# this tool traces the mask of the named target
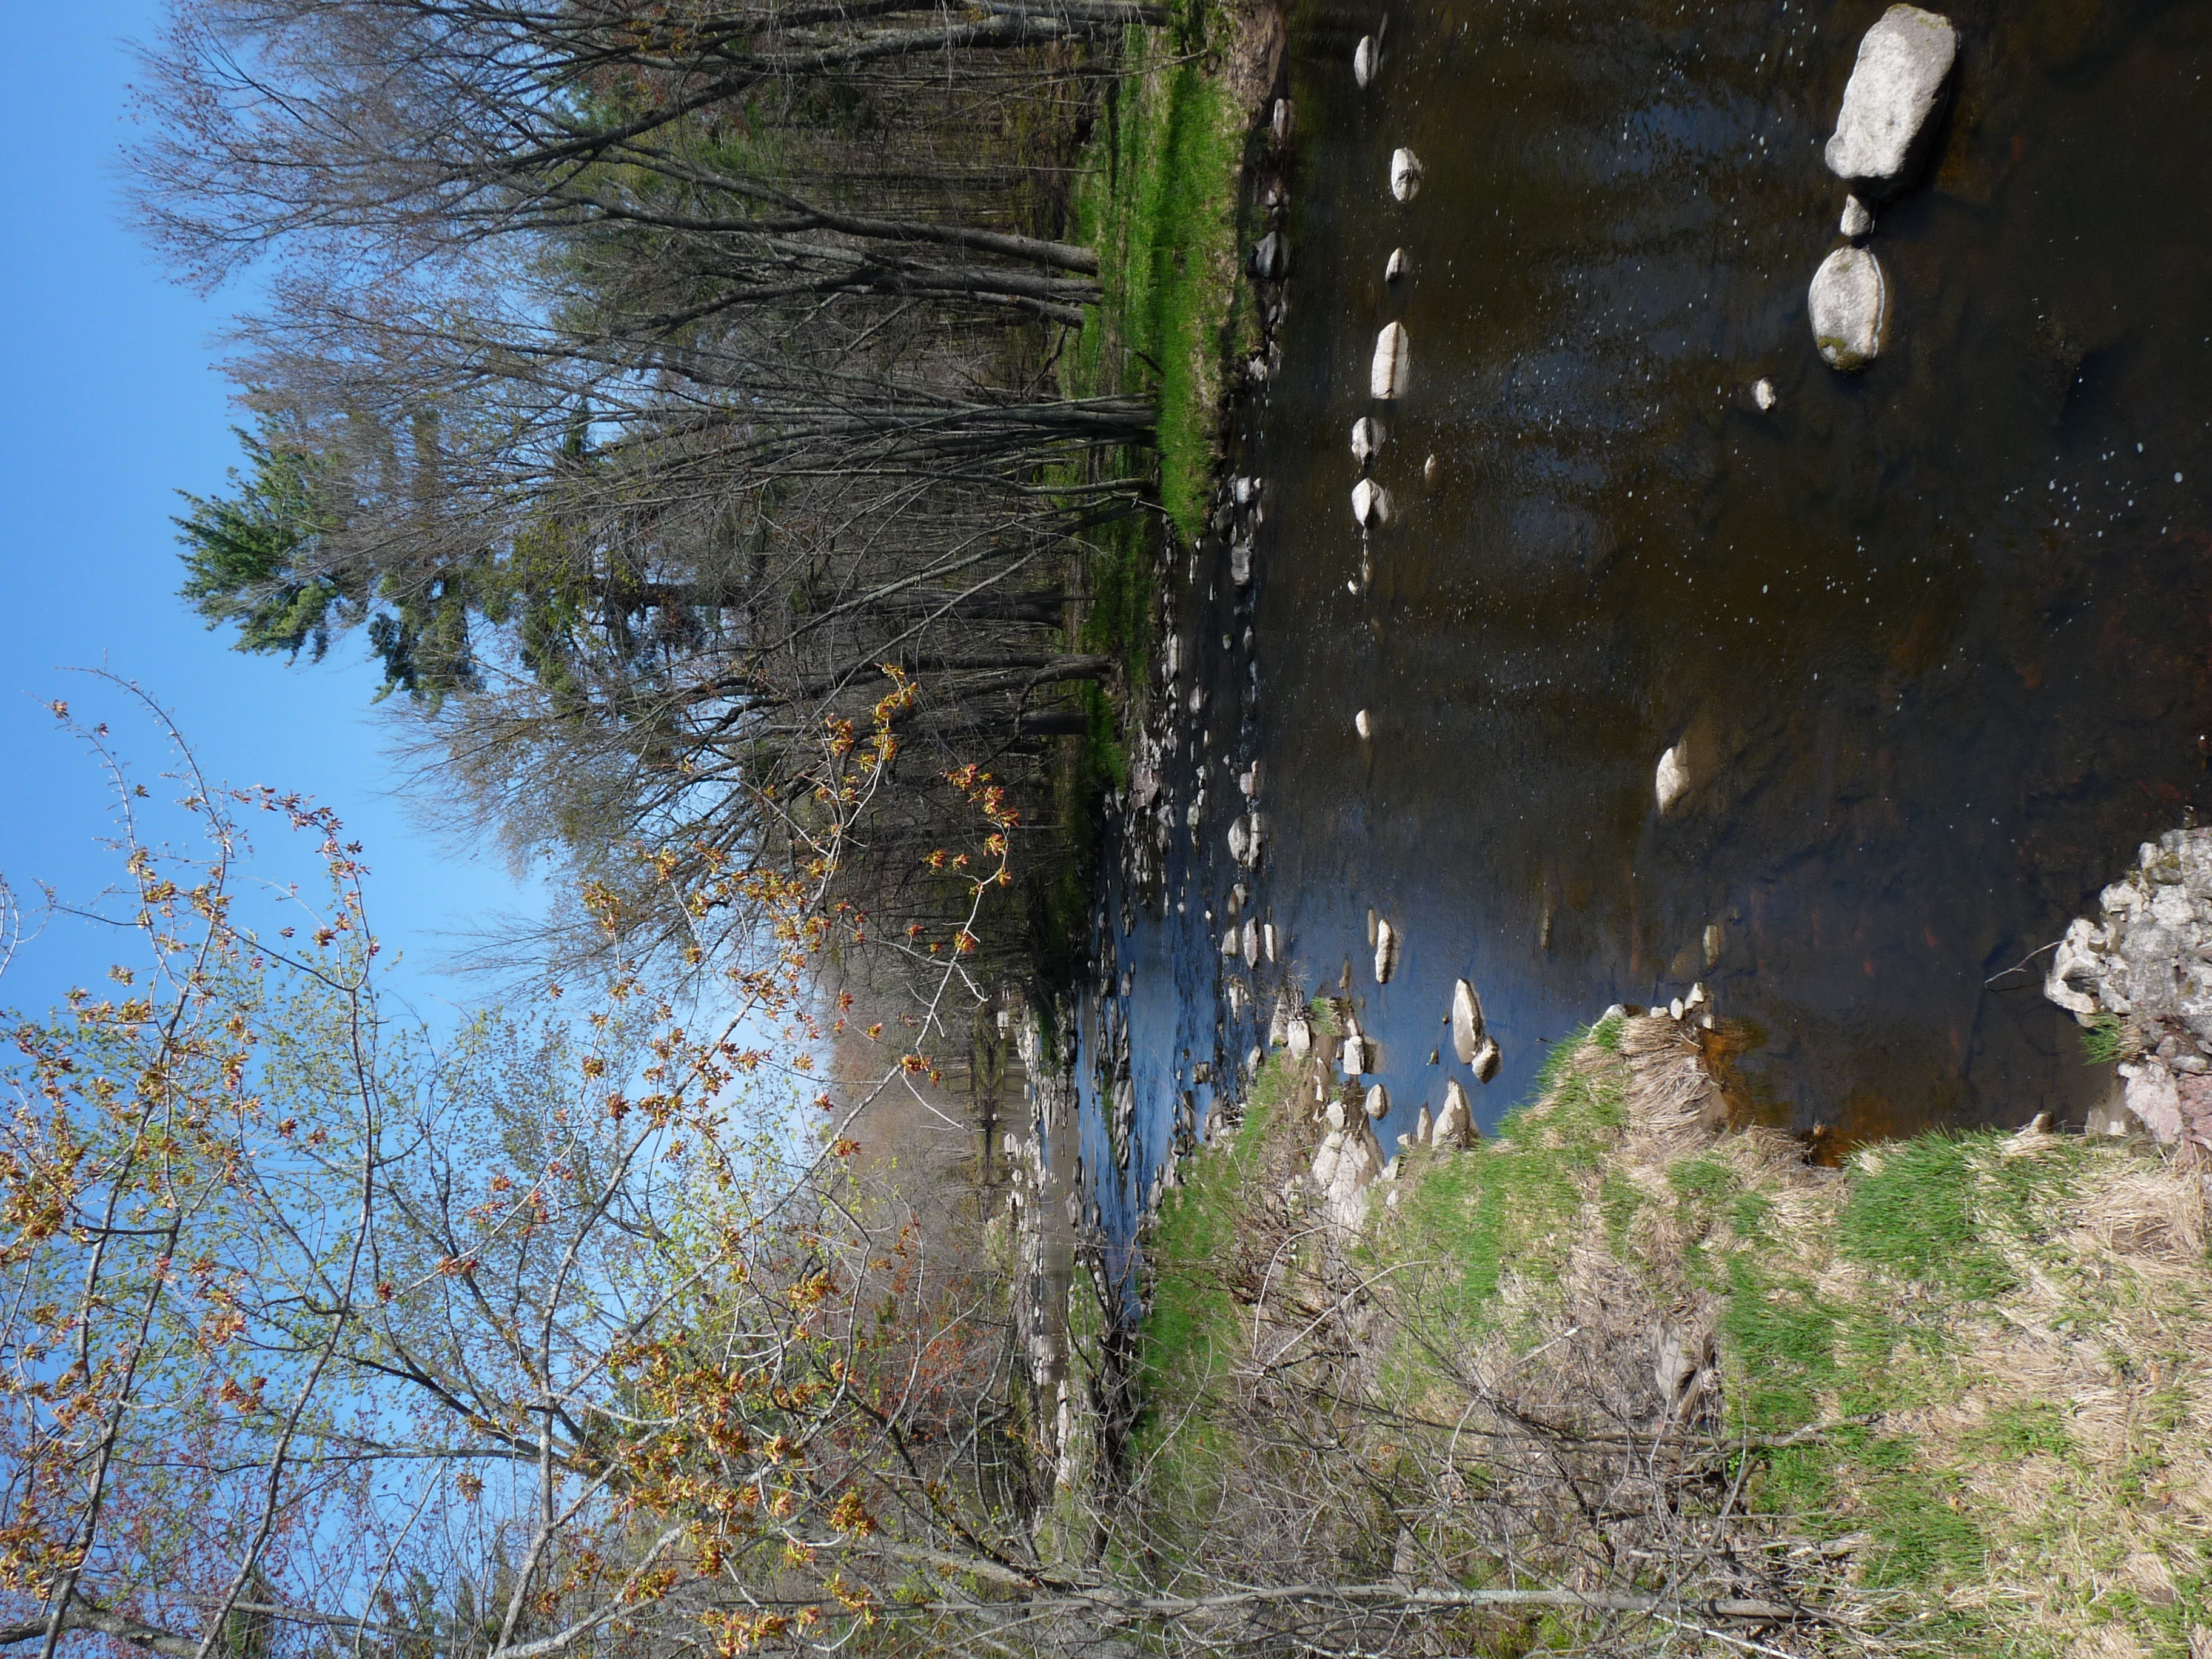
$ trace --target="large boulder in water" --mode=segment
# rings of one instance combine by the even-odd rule
[[[1824,158],[1832,170],[1863,193],[1890,194],[1907,185],[1924,157],[1957,55],[1957,34],[1947,17],[1907,4],[1892,5],[1864,35]]]
[[[1409,202],[1418,194],[1423,179],[1423,167],[1417,155],[1408,148],[1401,147],[1394,152],[1390,163],[1389,183],[1393,198],[1401,202]]]
[[[1392,400],[1403,397],[1410,382],[1410,338],[1402,323],[1393,321],[1378,332],[1370,371],[1370,397],[1379,400]]]
[[[1485,1035],[1485,1020],[1480,998],[1469,982],[1463,978],[1455,981],[1451,1011],[1451,1023],[1455,1053],[1462,1063],[1471,1063]]]
[[[1840,372],[1856,372],[1875,359],[1886,341],[1889,316],[1887,278],[1877,258],[1864,247],[1849,246],[1834,250],[1816,272],[1808,294],[1808,315],[1816,345],[1824,361]]]

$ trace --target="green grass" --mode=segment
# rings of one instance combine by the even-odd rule
[[[2199,1529],[2202,1430],[2212,1399],[2198,1330],[2212,1312],[2212,1291],[2187,1273],[2137,1279],[2099,1255],[2116,1237],[2155,1241],[2139,1220],[2112,1234],[2083,1229],[2087,1215],[2141,1216],[2137,1182],[2159,1167],[2135,1152],[2065,1137],[1933,1133],[1862,1151],[1833,1175],[1805,1169],[1777,1141],[1730,1135],[1670,1158],[1650,1139],[1624,1143],[1632,1071],[1613,1024],[1558,1045],[1529,1103],[1510,1114],[1494,1138],[1465,1154],[1405,1153],[1393,1212],[1378,1209],[1356,1250],[1370,1279],[1392,1273],[1422,1328],[1391,1337],[1371,1386],[1443,1421],[1455,1413],[1438,1355],[1486,1356],[1488,1365],[1531,1365],[1576,1309],[1604,1314],[1637,1279],[1661,1310],[1688,1291],[1717,1316],[1726,1437],[1745,1437],[1742,1501],[1790,1535],[1844,1540],[1850,1582],[1911,1610],[1911,1650],[2014,1656],[2075,1651],[2082,1631],[2109,1622],[2130,1630],[2146,1653],[2186,1654],[2186,1628],[2206,1621],[2212,1550]],[[1207,1493],[1266,1455],[1205,1419],[1171,1414],[1195,1402],[1211,1362],[1241,1349],[1245,1318],[1210,1271],[1236,1256],[1240,1206],[1256,1194],[1210,1154],[1152,1244],[1163,1287],[1145,1334],[1147,1377],[1168,1401],[1175,1441],[1154,1431],[1172,1477],[1153,1492],[1172,1516],[1205,1514]],[[2077,1395],[2054,1395],[2010,1368],[2059,1340],[2112,1380]],[[1286,1096],[1295,1067],[1270,1064],[1243,1139],[1299,1127]],[[1363,1451],[1379,1481],[1404,1454],[1395,1431]],[[2128,1577],[2152,1548],[2166,1564],[2173,1596]],[[2117,1446],[2107,1388],[2133,1394]],[[1618,1265],[1592,1279],[1583,1266],[1594,1249]],[[1756,1442],[1803,1432],[1796,1444],[1760,1448]]]
[[[1147,395],[1158,410],[1155,443],[1118,451],[1094,474],[1067,469],[1054,482],[1080,487],[1121,478],[1139,483],[1187,542],[1201,533],[1220,449],[1219,407],[1224,362],[1250,331],[1239,278],[1237,209],[1246,124],[1218,82],[1195,59],[1224,26],[1200,0],[1188,0],[1170,28],[1127,30],[1121,75],[1109,82],[1068,198],[1067,239],[1097,248],[1103,296],[1060,361],[1060,387],[1066,396]],[[1032,931],[1041,971],[1050,982],[1067,983],[1079,974],[1088,944],[1099,801],[1129,780],[1128,708],[1096,683],[1082,690],[1087,730],[1079,757],[1054,783],[1062,852],[1057,870],[1031,894]],[[1079,647],[1117,659],[1131,691],[1148,683],[1153,644],[1162,524],[1147,505],[1087,531]]]
[[[1099,248],[1105,302],[1087,322],[1068,365],[1067,383],[1074,392],[1148,392],[1158,400],[1158,495],[1167,515],[1188,541],[1200,534],[1218,450],[1218,413],[1224,357],[1238,343],[1231,325],[1240,295],[1237,256],[1238,184],[1247,127],[1221,86],[1195,62],[1178,60],[1195,42],[1133,27],[1127,34],[1125,62],[1137,72],[1115,83],[1085,158],[1086,175],[1073,200],[1077,238]],[[1197,27],[1220,26],[1202,13]]]
[[[1244,1118],[1224,1146],[1185,1160],[1182,1188],[1165,1200],[1147,1251],[1163,1268],[1139,1334],[1140,1369],[1148,1395],[1158,1397],[1202,1387],[1216,1357],[1232,1352],[1241,1339],[1235,1304],[1214,1268],[1227,1258],[1238,1234],[1248,1192],[1248,1172],[1272,1125],[1287,1111],[1299,1068],[1279,1052],[1265,1060],[1252,1085]]]
[[[1537,1105],[1518,1107],[1500,1123],[1497,1138],[1468,1156],[1411,1152],[1397,1218],[1384,1246],[1394,1257],[1452,1263],[1456,1270],[1450,1304],[1435,1304],[1457,1324],[1470,1331],[1488,1321],[1502,1273],[1509,1267],[1524,1275],[1554,1279],[1564,1266],[1583,1205],[1580,1177],[1596,1170],[1626,1121],[1620,1080],[1569,1064],[1585,1036],[1596,1035],[1601,1046],[1613,1032],[1578,1032],[1554,1047],[1535,1085],[1541,1124],[1533,1119]]]
[[[2093,1017],[2090,1024],[2079,1031],[2086,1063],[2092,1066],[2112,1063],[2124,1057],[2130,1047],[2126,1025],[2118,1016],[2110,1012],[2100,1012]]]

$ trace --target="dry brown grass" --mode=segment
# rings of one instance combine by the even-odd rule
[[[1224,1424],[1249,1442],[1297,1440],[1359,1462],[1365,1497],[1401,1517],[1392,1569],[1424,1583],[1519,1582],[1765,1596],[1818,1610],[1822,1619],[1759,1634],[1776,1651],[2212,1655],[2212,1316],[2205,1273],[2212,1222],[2203,1176],[2146,1150],[2031,1131],[1872,1147],[1826,1170],[1771,1130],[1727,1127],[1728,1103],[1698,1031],[1664,1018],[1623,1020],[1561,1058],[1539,1100],[1472,1153],[1408,1157],[1391,1207],[1348,1252],[1297,1239],[1295,1206],[1244,1220],[1239,1255],[1285,1253],[1249,1345]],[[1272,1526],[1335,1540],[1331,1476],[1287,1490]],[[1609,1626],[1600,1646],[1723,1650],[1719,1637]]]

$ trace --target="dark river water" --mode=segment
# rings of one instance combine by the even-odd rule
[[[1679,5],[1399,2],[1381,9],[1304,9],[1291,27],[1290,282],[1279,366],[1237,439],[1234,467],[1266,481],[1249,589],[1231,584],[1225,547],[1210,539],[1175,601],[1183,652],[1211,692],[1163,769],[1175,825],[1159,878],[1109,883],[1082,1059],[1094,1108],[1121,1082],[1134,1124],[1126,1170],[1114,1164],[1102,1109],[1085,1112],[1085,1162],[1106,1214],[1125,1213],[1168,1152],[1185,1089],[1202,1121],[1215,1078],[1240,1067],[1285,969],[1307,994],[1350,983],[1394,1103],[1386,1147],[1455,1068],[1443,1018],[1455,975],[1479,988],[1505,1065],[1475,1096],[1485,1127],[1527,1092],[1547,1046],[1613,1002],[1661,1003],[1701,980],[1736,1039],[1751,1113],[1838,1144],[1936,1124],[2016,1123],[2045,1109],[2075,1120],[2106,1085],[2031,969],[1986,983],[2057,934],[2148,838],[2212,799],[2212,5],[2064,0],[1952,5],[1962,52],[1939,147],[1917,189],[1879,210],[1871,246],[1889,276],[1893,319],[1887,352],[1862,376],[1834,374],[1815,355],[1804,299],[1846,198],[1820,159],[1873,1]],[[1248,972],[1217,951],[1235,869],[1225,841],[1237,769],[1258,758],[1268,836],[1249,903],[1284,939],[1283,964]],[[1351,512],[1353,421],[1384,413],[1389,439],[1374,469],[1396,512],[1364,547]],[[1375,333],[1395,319],[1410,332],[1413,383],[1395,408],[1368,401]],[[1653,794],[1660,755],[1686,738],[1700,782],[1663,818]],[[1404,934],[1397,975],[1378,988],[1365,940],[1370,908]],[[1387,172],[1401,144],[1425,164],[1418,198],[1394,202]],[[1364,92],[1351,72],[1354,41],[1382,27],[1382,67]],[[1211,770],[1196,853],[1183,819],[1202,761]],[[1231,965],[1259,999],[1234,1016],[1222,994]],[[1394,246],[1411,274],[1385,284]]]

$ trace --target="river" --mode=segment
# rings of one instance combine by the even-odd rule
[[[1838,236],[1845,191],[1820,159],[1872,4],[1452,3],[1300,9],[1291,23],[1287,309],[1274,373],[1246,402],[1231,470],[1263,480],[1249,587],[1237,586],[1218,536],[1176,572],[1177,709],[1162,804],[1115,820],[1079,1053],[1085,1194],[1118,1237],[1175,1146],[1179,1105],[1200,1123],[1261,1036],[1277,988],[1350,993],[1393,1103],[1385,1147],[1459,1074],[1486,1129],[1528,1091],[1548,1047],[1613,1002],[1655,1003],[1707,986],[1753,1115],[1826,1148],[1926,1127],[2079,1119],[2107,1083],[2021,960],[2056,937],[2147,839],[2212,797],[2212,537],[2206,534],[2212,347],[2212,6],[2074,1],[1953,6],[1962,51],[1939,148],[1918,188],[1876,212],[1894,319],[1887,351],[1856,377],[1822,364],[1806,323],[1807,283]],[[1487,1086],[1468,1080],[1440,1022],[1459,975],[1479,988],[1504,1064]],[[1351,514],[1352,422],[1374,413],[1389,431],[1375,471],[1395,518],[1365,542]],[[1240,872],[1227,847],[1237,775],[1256,760],[1267,835],[1255,870]],[[1376,331],[1395,319],[1411,337],[1412,386],[1395,407],[1368,399]],[[1238,879],[1281,957],[1249,971],[1218,949]],[[1653,786],[1661,754],[1687,739],[1698,782],[1663,817]],[[1404,936],[1396,975],[1378,987],[1366,940],[1370,908]],[[1420,193],[1399,204],[1386,182],[1399,145],[1424,163]],[[1352,73],[1354,41],[1380,29],[1381,67],[1364,91]],[[1202,769],[1207,790],[1195,841],[1185,825]],[[1126,1161],[1111,1130],[1116,1087],[1125,1101]]]

